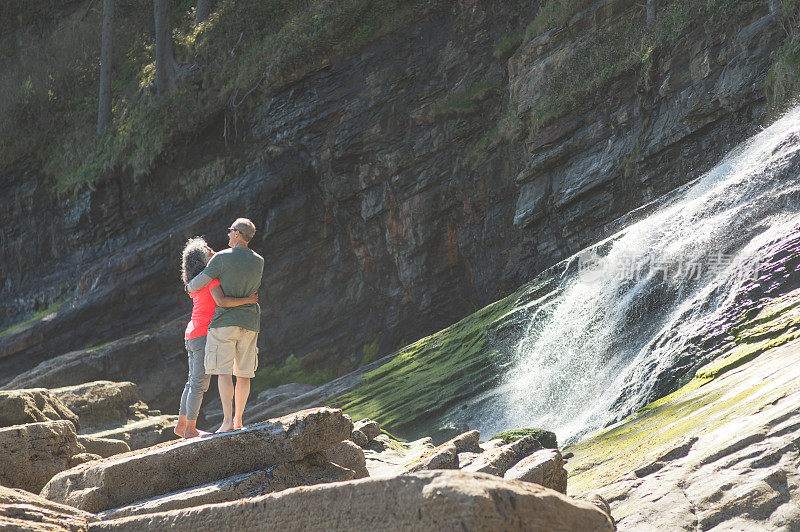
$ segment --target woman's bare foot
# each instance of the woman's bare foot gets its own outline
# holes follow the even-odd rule
[[[198,437],[201,435],[200,431],[199,431],[195,428],[187,428],[185,432],[184,433],[183,438],[188,439]]]
[[[224,421],[220,428],[216,430],[216,433],[219,433],[229,431],[233,429],[233,422],[231,421]]]
[[[177,424],[174,429],[174,434],[180,437],[184,437],[186,429],[187,421],[186,416],[179,416]]]

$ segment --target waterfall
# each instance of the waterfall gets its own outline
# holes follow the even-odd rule
[[[798,286],[797,259],[800,245],[800,108],[796,109],[729,153],[715,168],[662,200],[654,212],[564,262],[558,287],[529,312],[522,336],[510,352],[511,361],[497,387],[472,400],[456,417],[486,434],[517,427],[541,427],[555,431],[561,443],[567,443],[628,416],[642,406],[676,388],[732,341],[730,330],[745,313],[764,305],[769,299]]]

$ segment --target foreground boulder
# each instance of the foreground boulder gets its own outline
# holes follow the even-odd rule
[[[78,443],[75,428],[71,421],[57,420],[0,428],[0,484],[7,487],[23,489],[30,492],[38,492],[56,474],[70,467],[73,457],[85,451]]]
[[[91,525],[91,531],[116,531],[165,530],[188,531],[219,528],[221,522],[230,530],[426,530],[581,531],[613,531],[613,526],[608,516],[592,504],[576,500],[534,484],[507,481],[493,476],[455,471],[427,471],[394,477],[369,478],[347,482],[299,488],[239,501],[202,506],[186,511],[177,510],[101,522]]]
[[[77,431],[79,427],[79,417],[66,405],[46,389],[41,388],[0,391],[0,427],[4,427],[39,422],[59,420],[67,420],[73,422]]]
[[[128,516],[153,513],[176,509],[187,508],[208,504],[232,501],[279,491],[294,487],[351,480],[355,477],[353,471],[326,461],[324,456],[317,453],[295,462],[284,463],[201,486],[157,497],[130,505],[99,513],[101,519],[112,519]]]
[[[352,421],[338,409],[319,408],[304,411],[235,431],[188,440],[170,442],[79,466],[56,476],[42,489],[42,495],[50,500],[70,505],[92,512],[97,512],[130,504],[134,502],[200,485],[285,462],[297,461],[310,454],[323,451],[346,439],[352,430]]]
[[[66,531],[74,532],[88,529],[88,524],[98,519],[95,515],[64,505],[54,503],[32,493],[26,491],[0,486],[0,530],[33,530]]]

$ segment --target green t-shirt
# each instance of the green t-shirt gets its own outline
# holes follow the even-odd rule
[[[240,247],[234,247],[219,252],[214,255],[202,272],[210,277],[219,279],[223,291],[226,296],[239,298],[248,296],[260,287],[264,264],[264,258],[248,248]],[[260,307],[257,303],[233,307],[217,307],[209,327],[214,328],[229,326],[236,326],[258,332],[260,324]]]

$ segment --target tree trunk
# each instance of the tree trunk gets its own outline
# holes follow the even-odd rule
[[[101,61],[99,85],[99,99],[97,125],[97,133],[99,134],[105,131],[111,119],[112,108],[111,101],[111,82],[112,60],[113,24],[114,0],[104,0],[103,7],[102,32],[101,53]]]
[[[159,94],[165,94],[171,90],[175,84],[176,68],[172,45],[172,30],[169,18],[169,0],[154,0],[155,29],[156,39],[156,88]]]
[[[198,25],[207,19],[210,13],[212,4],[212,0],[198,0],[197,2],[195,18],[195,25]]]
[[[655,0],[646,0],[646,23],[647,27],[652,26],[656,19],[656,4]]]

